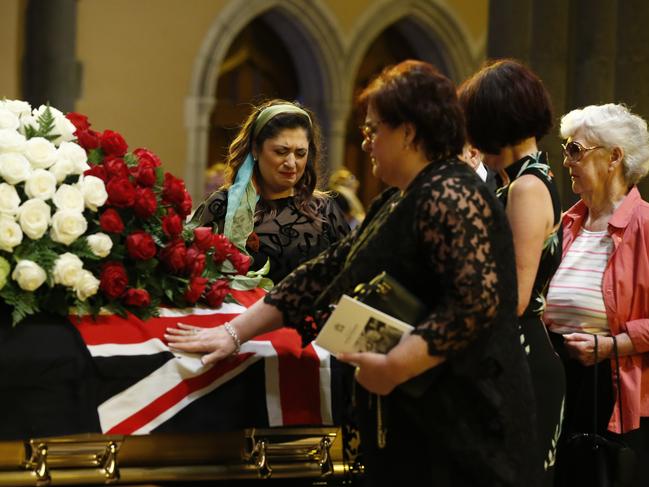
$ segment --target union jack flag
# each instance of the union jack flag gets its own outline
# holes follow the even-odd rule
[[[262,426],[316,425],[333,423],[331,358],[326,351],[312,344],[303,349],[299,335],[294,330],[285,328],[258,337],[244,344],[238,355],[212,366],[203,366],[198,355],[171,351],[163,339],[164,330],[181,322],[202,327],[220,326],[240,313],[264,295],[262,290],[232,292],[238,304],[226,303],[219,309],[161,309],[160,316],[142,322],[132,315],[125,319],[112,315],[73,321],[99,369],[101,378],[97,394],[101,398],[98,410],[102,433],[111,434],[147,434],[154,431],[187,431],[188,427],[197,431],[237,429],[241,427]]]

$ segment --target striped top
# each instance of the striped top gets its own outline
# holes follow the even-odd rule
[[[593,232],[582,229],[565,255],[549,286],[544,320],[552,332],[563,334],[576,332],[606,335],[610,333],[602,292],[602,278],[614,246],[608,231]]]

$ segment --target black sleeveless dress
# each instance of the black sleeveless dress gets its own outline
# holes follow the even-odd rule
[[[542,462],[544,475],[541,485],[551,486],[553,482],[556,451],[563,416],[565,393],[565,376],[563,366],[550,341],[549,336],[542,318],[545,308],[545,297],[549,283],[560,263],[562,254],[561,211],[559,194],[545,153],[540,152],[534,155],[527,156],[506,168],[509,183],[500,186],[496,194],[506,208],[509,186],[518,178],[524,175],[534,175],[544,183],[550,194],[553,206],[555,230],[545,240],[537,273],[528,306],[519,319],[522,333],[521,337],[527,354],[533,382],[537,406],[539,462]]]

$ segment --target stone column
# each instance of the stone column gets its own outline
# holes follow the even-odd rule
[[[80,65],[75,58],[77,10],[77,0],[28,0],[25,18],[25,52],[23,62],[23,97],[34,106],[49,102],[53,106],[63,111],[72,111],[76,100],[80,92]]]
[[[487,58],[512,57],[524,62],[529,62],[532,40],[532,24],[533,0],[490,0],[489,5],[489,18],[487,52]]]
[[[649,19],[649,3],[645,0],[625,0],[619,2],[618,15],[617,45],[616,68],[615,101],[627,104],[633,112],[649,121],[649,49],[649,29],[646,24],[646,20]],[[649,199],[649,175],[640,183],[639,188],[645,199]]]

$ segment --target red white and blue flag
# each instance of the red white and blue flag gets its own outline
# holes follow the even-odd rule
[[[244,344],[238,355],[212,366],[202,366],[199,355],[171,351],[162,337],[166,329],[180,322],[202,327],[219,326],[233,318],[264,295],[262,290],[232,292],[239,304],[226,303],[219,309],[161,309],[161,315],[144,322],[132,316],[125,319],[113,315],[73,321],[98,368],[100,377],[97,395],[100,399],[98,410],[102,433],[111,434],[146,434],[156,431],[195,431],[228,430],[254,426],[316,425],[333,423],[331,358],[327,351],[311,344],[303,349],[299,335],[294,330],[285,328],[258,337]]]

